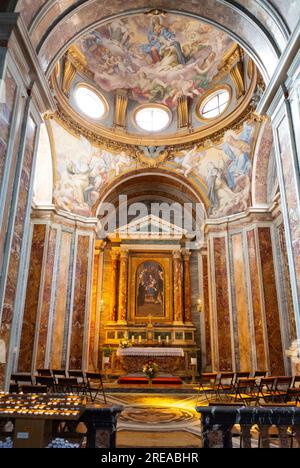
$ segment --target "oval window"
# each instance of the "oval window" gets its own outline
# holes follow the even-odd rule
[[[107,107],[104,101],[98,93],[90,88],[83,85],[79,85],[76,89],[74,93],[75,102],[79,110],[88,117],[92,119],[100,119],[106,113]]]
[[[224,112],[228,106],[230,101],[230,92],[226,89],[219,89],[219,90],[209,95],[203,102],[200,108],[200,114],[202,118],[209,119],[216,118]]]
[[[163,108],[157,107],[153,107],[148,106],[139,109],[135,115],[135,120],[138,126],[143,130],[150,132],[158,132],[163,130],[169,126],[171,119],[171,113]]]

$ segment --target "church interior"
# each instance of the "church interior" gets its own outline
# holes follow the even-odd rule
[[[105,448],[300,447],[300,132],[300,0],[204,0],[200,2],[167,0],[110,0],[2,0],[0,7],[0,448],[42,447]]]

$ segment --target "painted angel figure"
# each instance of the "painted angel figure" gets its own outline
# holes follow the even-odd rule
[[[228,172],[227,177],[229,184],[229,186],[232,190],[235,186],[239,176],[249,175],[252,166],[250,159],[250,142],[252,130],[252,127],[246,124],[244,124],[243,132],[238,138],[235,133],[229,130],[225,135],[225,142],[222,147],[224,153],[228,156],[231,161],[228,167],[227,172]]]
[[[123,169],[124,168],[129,168],[132,162],[130,157],[123,151],[116,157],[116,158],[114,162],[113,163],[113,167],[115,171],[115,175],[118,177]]]
[[[197,150],[197,146],[195,145],[192,149],[185,153],[181,162],[181,168],[177,169],[177,171],[183,173],[185,177],[188,177],[193,170],[197,165],[199,161],[200,154]]]

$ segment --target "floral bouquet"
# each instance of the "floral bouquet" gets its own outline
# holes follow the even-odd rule
[[[146,376],[149,379],[153,379],[157,373],[158,371],[158,366],[155,362],[151,360],[144,364],[143,368],[143,372]]]
[[[127,340],[123,340],[124,341],[121,341],[119,346],[121,347],[119,348],[125,349],[130,347],[133,345]]]

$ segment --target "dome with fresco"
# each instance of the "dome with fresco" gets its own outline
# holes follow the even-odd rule
[[[156,144],[175,144],[201,140],[238,120],[247,111],[257,84],[258,73],[251,59],[226,33],[209,24],[183,15],[153,11],[147,14],[141,13],[116,18],[93,27],[70,46],[55,68],[51,78],[52,85],[64,120],[71,120],[81,127],[105,138],[131,144],[140,142],[148,146],[155,138]]]

